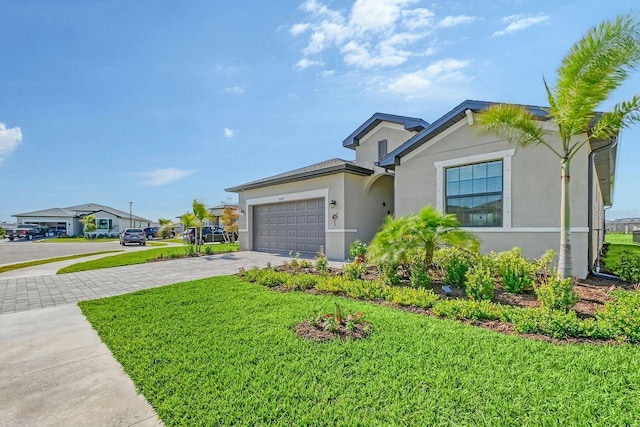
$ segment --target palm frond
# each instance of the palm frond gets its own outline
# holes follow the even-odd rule
[[[533,143],[538,144],[545,144],[543,137],[543,131],[539,123],[530,112],[521,106],[506,104],[497,104],[481,112],[477,117],[480,128],[483,132],[494,134],[510,143],[525,146]]]
[[[611,112],[604,113],[592,131],[592,138],[607,139],[614,137],[624,128],[635,123],[640,123],[640,96],[636,95],[630,100],[621,102],[614,106]]]
[[[627,14],[603,23],[593,28],[571,48],[570,52],[566,55],[557,71],[556,87],[552,91],[555,104],[551,106],[552,115],[559,125],[563,141],[568,141],[571,137],[586,130],[593,117],[593,111],[628,77],[628,72],[640,64],[640,24]]]

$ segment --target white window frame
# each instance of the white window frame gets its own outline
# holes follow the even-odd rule
[[[502,227],[467,227],[480,232],[495,229],[503,230],[512,228],[512,187],[511,183],[512,177],[512,158],[515,153],[515,149],[507,150],[463,157],[441,161],[433,163],[436,169],[436,209],[444,214],[445,194],[445,187],[446,183],[445,176],[445,169],[449,167],[454,167],[472,164],[482,163],[499,160],[503,161],[503,210]]]

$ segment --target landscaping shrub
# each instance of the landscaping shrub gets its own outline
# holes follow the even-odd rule
[[[215,249],[213,245],[204,245],[203,248],[204,253],[207,255],[211,255],[215,253]]]
[[[512,250],[499,253],[496,259],[496,266],[498,274],[502,277],[502,283],[505,290],[512,293],[521,293],[531,288],[534,282],[533,278],[538,266],[531,263],[523,257],[520,248],[515,247]]]
[[[315,267],[317,272],[321,274],[327,274],[328,272],[328,262],[327,258],[325,254],[321,253],[316,257],[315,262]]]
[[[465,289],[466,285],[466,272],[476,263],[473,257],[468,253],[455,248],[444,248],[436,251],[434,255],[434,263],[444,272],[445,278],[445,284],[451,286],[456,286]]]
[[[421,287],[427,287],[432,284],[432,280],[430,276],[426,267],[421,262],[415,262],[410,267],[410,283],[412,287],[420,288]]]
[[[611,337],[610,333],[597,322],[592,319],[580,320],[574,311],[565,312],[557,310],[548,310],[541,308],[532,308],[528,309],[522,309],[513,313],[511,319],[517,332],[533,334],[537,333],[556,338],[574,337],[579,338],[591,338],[606,339]]]
[[[289,276],[284,284],[285,287],[292,290],[300,290],[311,289],[315,287],[320,280],[320,278],[314,275],[310,274],[295,274]]]
[[[636,252],[623,251],[620,257],[618,265],[614,267],[614,273],[619,276],[621,280],[628,282],[636,283],[640,283],[640,253]]]
[[[603,329],[607,329],[612,336],[618,340],[634,342],[640,342],[640,292],[636,291],[615,291],[611,293],[613,299],[606,302],[603,310],[597,313],[597,319]]]
[[[283,285],[287,283],[291,275],[286,273],[278,272],[271,270],[262,270],[262,274],[257,277],[256,283],[263,286],[270,287],[274,287]]]
[[[385,299],[385,287],[380,281],[356,280],[350,280],[344,277],[328,277],[319,281],[315,288],[319,291],[341,294],[342,293],[354,298],[373,299]]]
[[[380,274],[381,279],[384,283],[388,285],[395,286],[399,285],[401,280],[400,276],[398,273],[398,269],[399,265],[396,263],[383,263],[377,266]]]
[[[432,307],[435,302],[439,300],[439,296],[429,289],[405,287],[387,287],[385,298],[388,301],[393,302],[402,306],[414,306],[427,309]]]
[[[367,269],[366,264],[362,263],[353,262],[349,263],[343,265],[343,271],[346,277],[351,280],[355,280],[360,279],[361,276],[366,273]]]
[[[258,278],[262,275],[265,270],[262,270],[255,266],[248,270],[241,270],[241,277],[246,281],[254,283],[257,282]]]
[[[366,255],[368,247],[367,244],[364,243],[357,239],[351,243],[349,247],[349,257],[359,264],[362,263],[366,263],[367,259],[366,260]]]
[[[189,256],[193,256],[197,254],[197,249],[196,245],[192,244],[186,244],[185,247],[185,253]]]
[[[466,292],[469,297],[474,300],[491,300],[493,296],[494,286],[494,280],[489,269],[481,264],[466,272]]]
[[[535,292],[543,308],[550,310],[560,310],[566,312],[577,303],[579,299],[573,287],[573,279],[569,278],[565,279],[561,279],[556,275],[548,278],[546,282],[535,288]]]
[[[501,306],[485,300],[480,301],[468,300],[451,299],[437,302],[432,309],[433,313],[438,316],[456,320],[465,319],[482,319],[497,320],[501,318]]]

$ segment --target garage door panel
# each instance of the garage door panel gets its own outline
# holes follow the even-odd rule
[[[254,250],[261,251],[287,253],[292,251],[304,254],[316,254],[321,248],[325,246],[324,213],[325,206],[324,199],[314,199],[310,200],[253,206],[253,222]]]

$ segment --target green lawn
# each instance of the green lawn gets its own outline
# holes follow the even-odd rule
[[[640,245],[633,242],[632,239],[632,234],[614,233],[606,233],[605,240],[610,244],[607,252],[604,258],[604,263],[607,268],[613,270],[617,267],[621,256],[624,251],[640,253]]]
[[[87,239],[83,237],[63,237],[59,238],[51,238],[40,240],[34,243],[97,243],[118,241],[120,239],[117,237],[109,238],[91,239]]]
[[[151,259],[161,257],[169,258],[185,254],[186,246],[181,247],[166,247],[141,251],[129,252],[117,255],[75,264],[61,269],[56,273],[60,274],[77,272],[82,271],[145,263]],[[214,245],[208,245],[213,247],[213,251],[216,253],[230,252],[238,250],[238,245],[234,244],[216,244]]]
[[[61,261],[81,258],[94,255],[113,253],[117,252],[121,252],[123,250],[112,250],[108,251],[102,251],[83,254],[74,255],[51,258],[40,260],[31,261],[7,265],[0,267],[0,273],[39,265]]]
[[[499,334],[471,326],[353,300],[295,292],[280,293],[230,277],[219,277],[179,284],[116,297],[79,303],[83,312],[166,425],[463,425],[635,425],[640,417],[640,347],[628,345],[613,346],[557,345]],[[362,311],[375,330],[367,340],[321,343],[300,340],[291,329],[296,323],[309,318],[316,310],[330,311],[337,300],[347,312]]]

